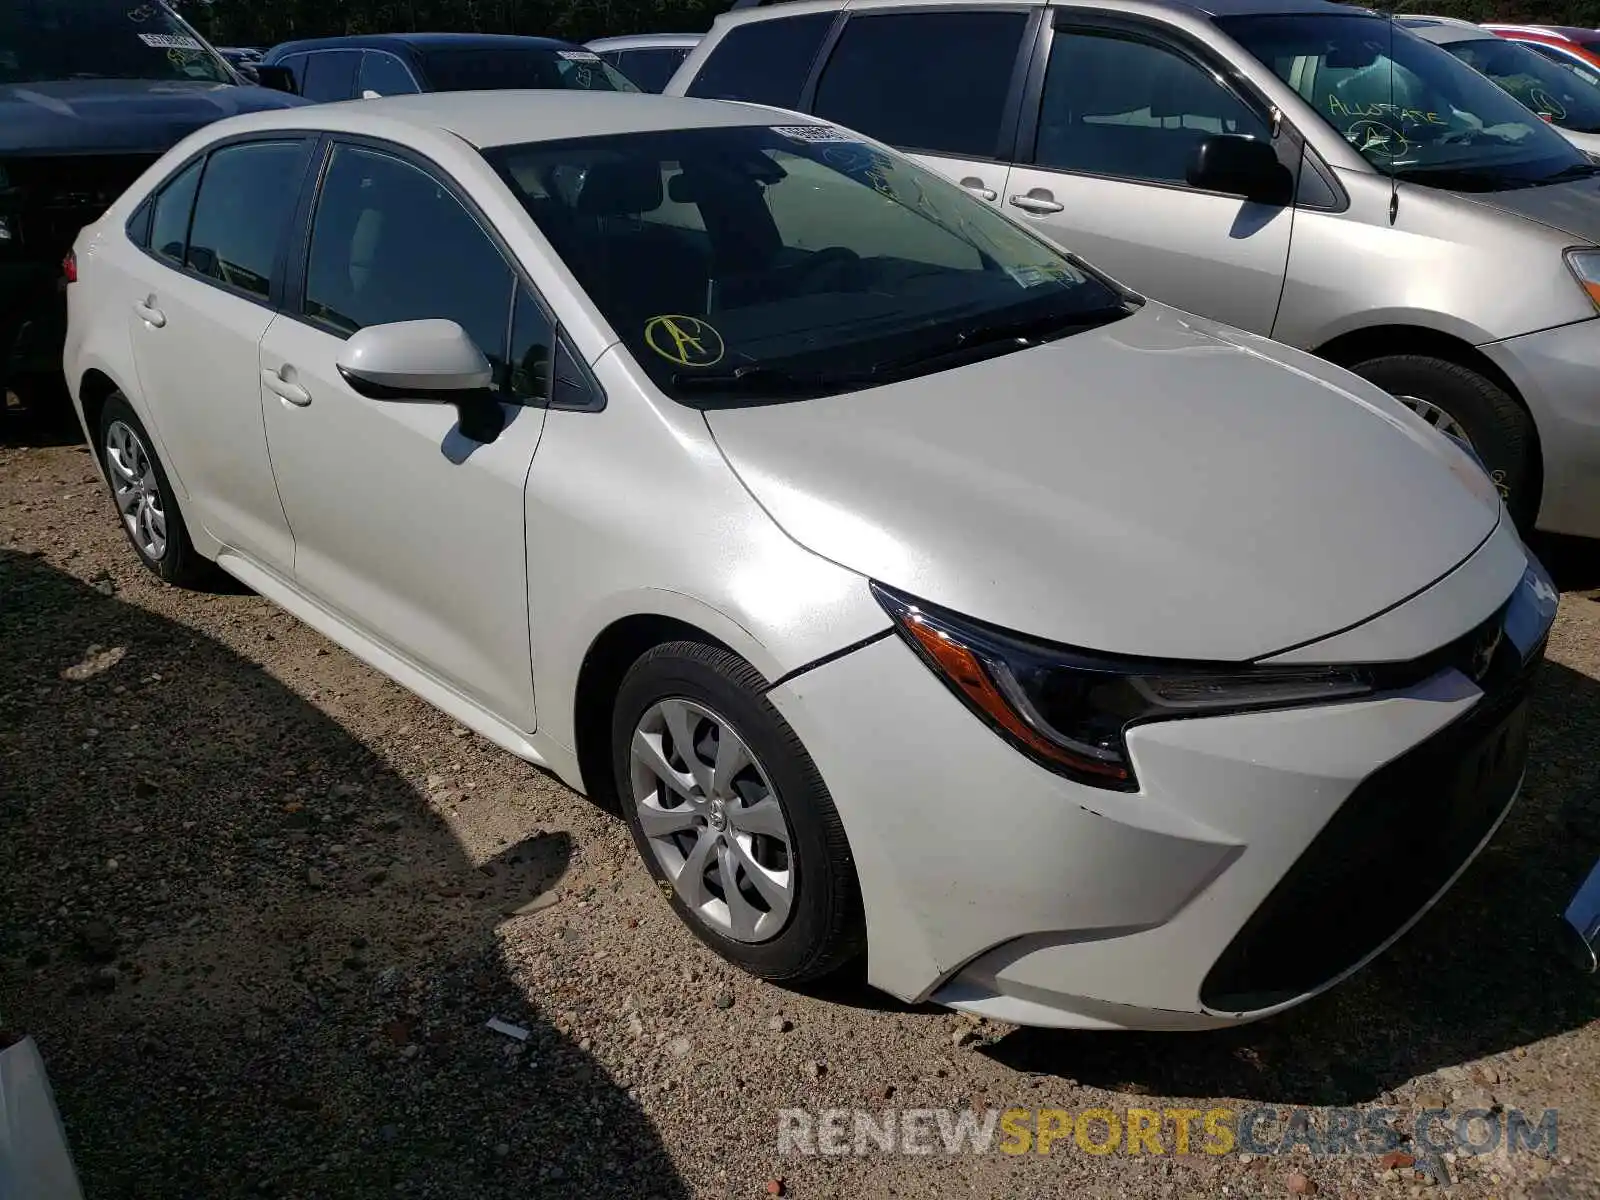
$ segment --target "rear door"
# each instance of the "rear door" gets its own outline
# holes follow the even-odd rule
[[[1019,160],[1011,173],[1006,201],[1012,212],[1128,285],[1166,303],[1265,335],[1271,332],[1284,282],[1294,210],[1190,187],[1185,174],[1196,149],[1208,135],[1227,134],[1274,140],[1272,118],[1255,100],[1235,88],[1221,64],[1208,61],[1203,52],[1144,23],[1098,23],[1075,14],[1058,13],[1051,34],[1022,133]],[[1285,135],[1279,147],[1286,166],[1298,174],[1301,147]]]
[[[810,109],[819,117],[856,130],[901,149],[990,204],[998,204],[1006,188],[1009,164],[1026,73],[1025,54],[1043,10],[1024,6],[993,5],[981,9],[871,10],[850,13],[817,78]]]
[[[155,198],[144,283],[127,316],[140,384],[189,501],[186,514],[224,544],[286,574],[292,565],[293,545],[274,482],[261,413],[259,347],[279,297],[294,206],[311,156],[309,139],[282,137],[223,145],[173,178]]]

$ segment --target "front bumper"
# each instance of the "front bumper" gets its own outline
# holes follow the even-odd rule
[[[1548,532],[1600,538],[1600,322],[1597,318],[1483,345],[1479,348],[1509,377],[1528,405],[1538,431],[1544,476],[1537,528]]]
[[[1337,981],[1390,943],[1445,890],[1486,841],[1514,799],[1526,751],[1520,721],[1531,665],[1541,653],[1546,617],[1528,659],[1507,649],[1483,688],[1452,667],[1401,694],[1337,705],[1145,725],[1128,734],[1141,792],[1115,793],[1077,785],[1033,765],[977,721],[894,636],[791,680],[769,694],[817,758],[850,838],[867,912],[869,981],[909,1001],[926,999],[1021,1024],[1091,1028],[1194,1029],[1241,1023],[1289,1007]],[[1384,882],[1380,904],[1367,903],[1375,871]]]

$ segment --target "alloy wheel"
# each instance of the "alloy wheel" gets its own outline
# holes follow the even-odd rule
[[[1476,450],[1464,427],[1447,411],[1431,401],[1412,395],[1396,395],[1399,401],[1439,431]]]
[[[153,460],[137,431],[123,421],[113,421],[106,430],[105,452],[117,507],[130,536],[140,551],[152,562],[158,562],[165,556],[168,543],[167,522]]]
[[[769,776],[745,742],[724,718],[694,701],[672,698],[653,703],[636,725],[630,750],[632,800],[643,832],[657,863],[684,904],[715,932],[737,941],[757,944],[782,933],[794,900],[796,877],[792,854],[792,835]]]

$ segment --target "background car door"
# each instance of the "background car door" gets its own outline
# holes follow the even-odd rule
[[[259,344],[273,317],[274,279],[285,253],[296,195],[310,158],[309,141],[300,139],[251,142],[224,146],[179,174],[155,199],[148,245],[153,260],[146,273],[149,285],[127,314],[140,383],[181,485],[190,498],[185,514],[226,544],[286,573],[292,566],[292,541],[275,486],[261,415]]]
[[[552,340],[552,324],[474,214],[434,175],[402,157],[363,146],[335,145],[312,217],[305,279],[263,339],[261,379],[268,440],[285,512],[295,537],[294,578],[303,590],[394,651],[518,728],[534,728],[523,517],[524,485],[542,429]],[[494,366],[508,424],[497,440],[483,444],[464,437],[451,404],[369,400],[345,385],[335,362],[349,334],[369,325],[426,318],[453,319],[467,331]]]
[[[1021,89],[1022,61],[1033,9],[1007,9],[867,12],[849,17],[818,80],[812,111],[820,117],[854,129],[901,149],[993,205],[1004,193]]]
[[[1006,194],[1012,212],[1038,224],[1059,242],[1128,285],[1166,303],[1266,335],[1271,332],[1287,264],[1294,208],[1265,205],[1189,187],[1186,168],[1198,144],[1210,134],[1238,134],[1271,140],[1269,121],[1184,51],[1145,35],[1066,23],[1058,16],[1046,66],[1031,162],[1013,166]],[[1298,150],[1289,166],[1298,170]]]
[[[301,95],[307,99],[320,102],[333,102],[351,99],[358,95],[355,89],[356,75],[362,56],[361,50],[322,50],[308,53],[301,83]]]

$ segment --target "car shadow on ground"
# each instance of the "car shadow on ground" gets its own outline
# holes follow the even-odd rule
[[[557,1015],[533,1009],[502,957],[493,932],[509,913],[550,893],[573,851],[565,835],[531,835],[477,866],[415,790],[365,745],[255,664],[192,629],[104,595],[31,556],[0,549],[0,1017],[40,1041],[87,1196],[561,1197],[565,1195],[678,1198],[687,1194],[648,1118],[596,1060],[556,1029]],[[528,1030],[525,1043],[484,1028],[492,1015]]]
[[[68,445],[83,442],[83,434],[64,380],[59,378],[0,386],[0,446],[37,447]]]
[[[1546,663],[1535,691],[1533,744],[1522,796],[1491,845],[1444,899],[1390,951],[1329,993],[1276,1018],[1224,1031],[1198,1034],[1115,1034],[1020,1030],[1000,1039],[987,1053],[1014,1069],[1060,1076],[1115,1091],[1163,1096],[1223,1096],[1288,1105],[1345,1105],[1368,1102],[1416,1077],[1579,1028],[1600,1016],[1600,984],[1559,957],[1554,927],[1573,892],[1600,855],[1600,765],[1588,748],[1600,743],[1600,682],[1556,663]],[[1339,897],[1328,897],[1327,920],[1339,920]]]

